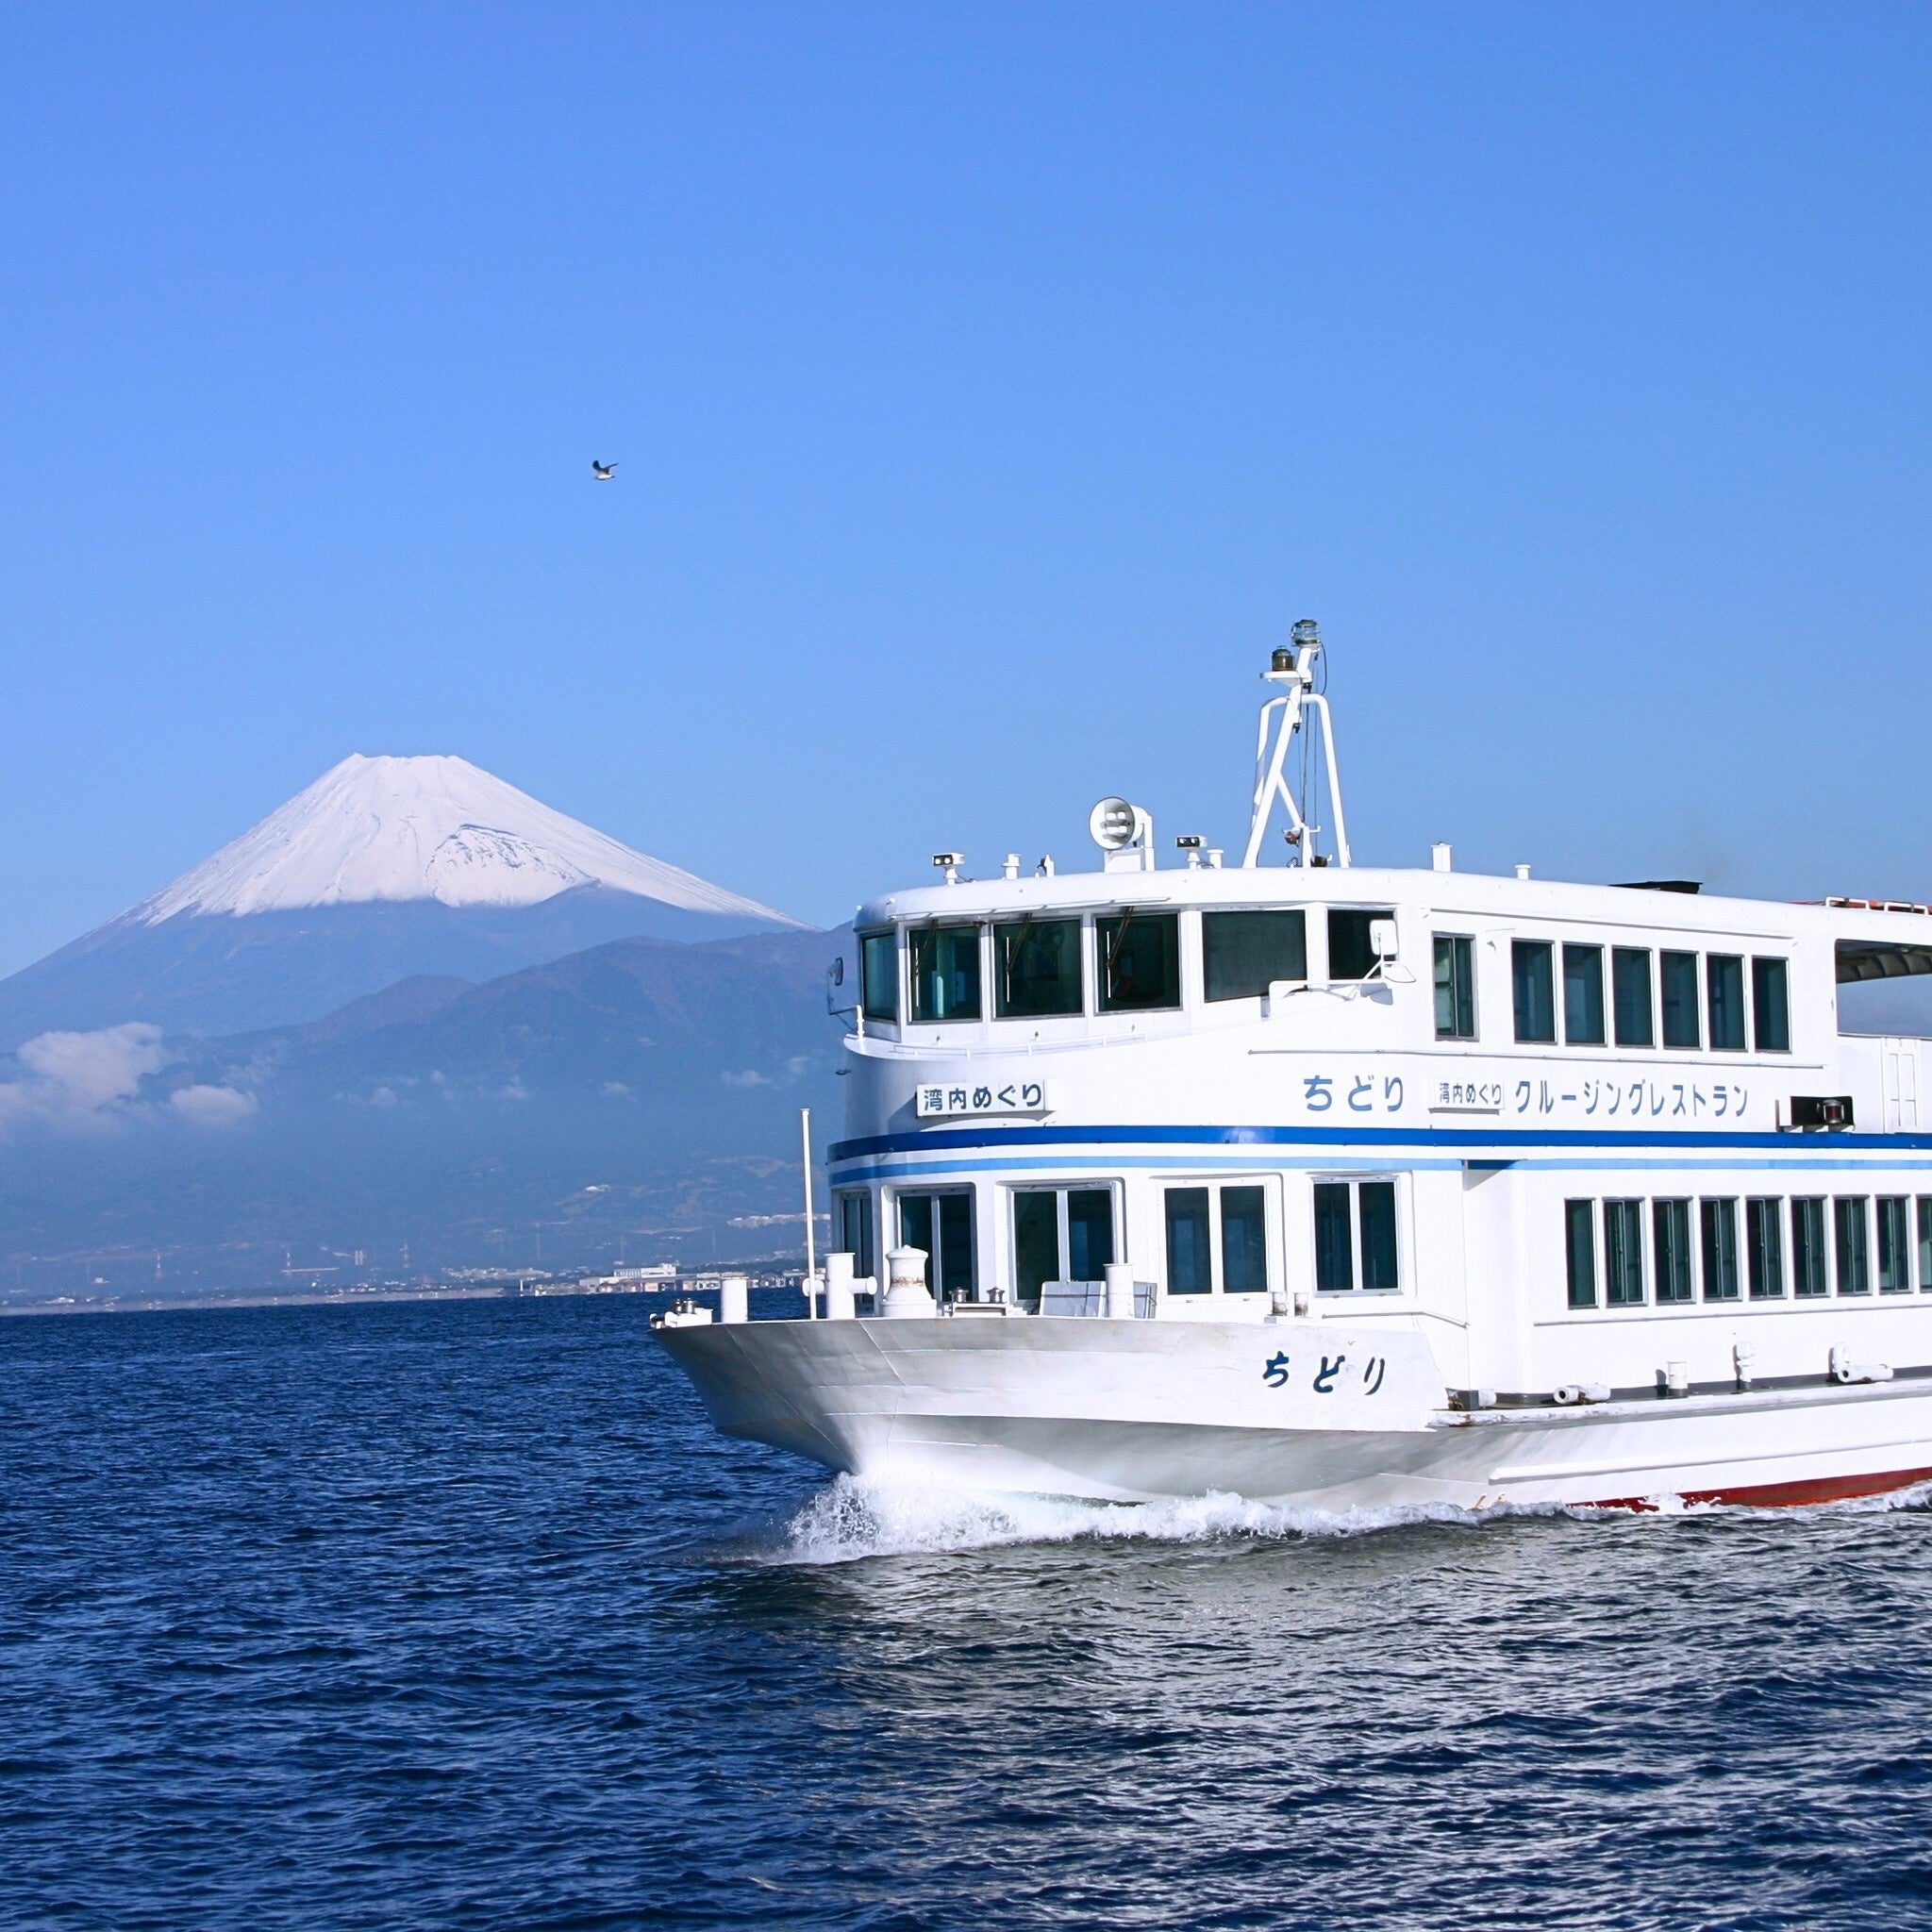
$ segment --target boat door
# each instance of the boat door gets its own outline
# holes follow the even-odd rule
[[[1882,1041],[1884,1124],[1885,1131],[1917,1131],[1919,1124],[1919,1064],[1920,1043],[1917,1040],[1887,1039]]]

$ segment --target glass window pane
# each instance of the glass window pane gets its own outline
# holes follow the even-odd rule
[[[1224,1293],[1266,1291],[1267,1288],[1265,1206],[1262,1187],[1224,1187],[1221,1191],[1221,1210]]]
[[[1179,1294],[1210,1292],[1212,1288],[1209,1220],[1209,1191],[1205,1188],[1169,1189],[1165,1195],[1168,1292]]]
[[[1703,1297],[1707,1302],[1737,1300],[1740,1294],[1738,1262],[1738,1204],[1736,1199],[1708,1199],[1699,1204],[1703,1250]]]
[[[1565,944],[1563,948],[1565,1041],[1571,1044],[1602,1044],[1606,1041],[1602,947],[1594,945]]]
[[[1641,1200],[1614,1200],[1604,1203],[1607,1300],[1609,1306],[1635,1306],[1644,1301]]]
[[[1355,1284],[1350,1189],[1346,1183],[1320,1183],[1313,1189],[1316,1247],[1316,1286],[1321,1291],[1351,1291]]]
[[[1100,986],[1098,1006],[1101,1011],[1129,1011],[1177,1008],[1180,1004],[1177,915],[1130,912],[1116,918],[1098,919],[1095,924]]]
[[[1436,1035],[1441,1039],[1474,1039],[1476,1031],[1474,1006],[1473,940],[1467,936],[1446,935],[1434,938],[1434,986]]]
[[[934,1197],[929,1194],[905,1194],[898,1198],[900,1245],[921,1249],[926,1257],[924,1279],[929,1291],[933,1283],[933,1257],[936,1241],[933,1212]]]
[[[973,1217],[971,1194],[951,1192],[938,1196],[941,1296],[944,1300],[973,1297],[974,1281]]]
[[[1752,962],[1755,1043],[1757,1052],[1788,1052],[1790,1048],[1788,962],[1781,958],[1754,958]]]
[[[1086,1282],[1104,1281],[1106,1268],[1115,1257],[1113,1241],[1112,1195],[1109,1189],[1074,1189],[1067,1192],[1069,1279]]]
[[[908,935],[912,1018],[916,1022],[981,1019],[979,928],[974,925],[917,928]]]
[[[1706,970],[1711,1049],[1742,1051],[1746,1044],[1743,991],[1743,960],[1739,957],[1707,955]]]
[[[1918,1197],[1917,1209],[1918,1284],[1921,1291],[1932,1292],[1932,1197]]]
[[[1656,1298],[1658,1305],[1686,1303],[1691,1300],[1690,1223],[1689,1200],[1657,1200],[1653,1205],[1653,1241]]]
[[[1038,1301],[1043,1282],[1061,1280],[1058,1221],[1058,1196],[1055,1191],[1018,1191],[1013,1198],[1016,1284],[1015,1294],[1023,1300]]]
[[[1368,909],[1331,909],[1328,914],[1329,976],[1335,980],[1359,980],[1368,977],[1376,963],[1369,934],[1373,922],[1394,919],[1392,908]]]
[[[1520,1042],[1554,1042],[1556,1039],[1554,995],[1553,947],[1548,941],[1512,941],[1512,967],[1514,1000],[1515,1038]]]
[[[1391,1290],[1398,1287],[1398,1254],[1394,1183],[1385,1181],[1357,1183],[1362,1287],[1366,1290]]]
[[[1263,996],[1274,981],[1305,981],[1307,977],[1306,915],[1301,909],[1288,910],[1208,912],[1203,915],[1204,996],[1208,1002]]]
[[[838,1196],[838,1250],[852,1254],[855,1275],[870,1278],[874,1274],[871,1197],[867,1193],[848,1192]]]
[[[1835,1239],[1837,1268],[1837,1289],[1839,1295],[1859,1295],[1870,1292],[1868,1214],[1868,1197],[1840,1197],[1834,1201]]]
[[[870,1019],[896,1022],[899,1014],[896,938],[892,932],[862,935],[860,944],[863,1015]]]
[[[1654,1044],[1654,1021],[1650,953],[1646,949],[1614,948],[1612,961],[1614,1024],[1616,1043],[1621,1046],[1650,1046]]]
[[[1594,1204],[1589,1200],[1565,1202],[1568,1305],[1571,1308],[1594,1308],[1597,1304]]]
[[[1702,1044],[1697,983],[1697,958],[1695,954],[1667,951],[1660,954],[1660,970],[1663,1045],[1668,1048],[1696,1049]]]
[[[1902,1293],[1911,1291],[1911,1256],[1908,1236],[1907,1201],[1902,1197],[1889,1197],[1876,1200],[1878,1288],[1880,1293]]]
[[[996,1012],[999,1017],[1041,1017],[1082,1012],[1080,925],[1078,920],[1022,921],[995,925]]]
[[[1747,1248],[1749,1271],[1749,1292],[1752,1299],[1777,1299],[1784,1295],[1782,1224],[1779,1212],[1780,1203],[1774,1199],[1753,1199],[1747,1203]]]
[[[1822,1198],[1798,1198],[1791,1201],[1791,1235],[1793,1291],[1798,1298],[1823,1296],[1828,1291],[1824,1203]]]

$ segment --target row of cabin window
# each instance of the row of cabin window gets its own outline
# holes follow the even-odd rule
[[[993,1018],[1036,1018],[1086,1012],[1081,919],[1025,917],[987,926],[940,924],[908,929],[906,937],[909,1018],[916,1024],[987,1018],[983,976],[991,972]],[[1307,975],[1307,933],[1304,909],[1204,911],[1201,920],[1202,992],[1208,1002],[1258,997],[1275,981],[1304,981]],[[1125,910],[1093,919],[1096,979],[1093,1009],[1101,1013],[1177,1008],[1181,1004],[1179,915]],[[1393,917],[1390,909],[1334,909],[1326,914],[1329,978],[1364,980],[1375,968],[1371,922]],[[897,936],[890,931],[860,936],[861,998],[866,1018],[895,1023],[902,1017]]]
[[[1808,1298],[1870,1294],[1905,1294],[1913,1291],[1914,1249],[1918,1288],[1932,1293],[1932,1195],[1912,1197],[1876,1197],[1876,1243],[1873,1240],[1873,1196],[1675,1199],[1572,1200],[1564,1204],[1569,1307],[1583,1309],[1604,1307],[1685,1305],[1700,1296],[1707,1303]]]
[[[1182,1295],[1263,1293],[1270,1288],[1265,1189],[1257,1183],[1234,1182],[1173,1186],[1162,1190],[1167,1293]],[[1048,1281],[1100,1282],[1117,1254],[1112,1187],[1090,1186],[1017,1188],[1011,1195],[1015,1295],[1036,1303]],[[1394,1182],[1369,1179],[1318,1184],[1313,1188],[1317,1288],[1325,1292],[1394,1290],[1400,1287]],[[976,1279],[972,1191],[964,1188],[896,1194],[898,1241],[926,1253],[926,1286],[941,1299],[972,1298]],[[856,1191],[836,1196],[837,1239],[861,1276],[874,1274],[871,1197]]]
[[[1713,1051],[1742,1051],[1747,1043],[1745,957],[1705,954],[1700,975],[1698,954],[1666,950],[1657,955],[1660,1003],[1654,1001],[1653,954],[1649,948],[1610,947],[1610,998],[1606,1004],[1605,948],[1600,944],[1514,941],[1511,949],[1514,1033],[1518,1042],[1554,1044],[1557,1039],[1557,972],[1560,949],[1563,1043],[1648,1048],[1657,1043],[1657,1005],[1660,1006],[1664,1048],[1700,1050],[1707,1041]],[[1441,934],[1434,939],[1434,976],[1437,1038],[1474,1040],[1476,1036],[1473,939]],[[1749,1032],[1757,1052],[1790,1052],[1789,961],[1774,957],[1749,958]]]

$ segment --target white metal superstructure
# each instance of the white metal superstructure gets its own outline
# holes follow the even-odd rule
[[[967,1486],[1124,1499],[1224,1491],[1323,1504],[1640,1503],[1667,1496],[1795,1501],[1877,1491],[1932,1475],[1932,1130],[1919,1114],[1926,1041],[1840,1035],[1836,988],[1846,980],[1932,971],[1932,911],[1910,906],[1778,904],[1705,896],[1678,882],[1598,887],[1455,872],[1352,865],[1315,627],[1304,624],[1272,665],[1243,864],[1183,839],[1177,862],[1158,865],[1150,815],[1120,799],[1095,808],[1100,870],[966,879],[958,855],[940,856],[945,882],[876,899],[856,919],[846,1136],[829,1150],[834,1235],[819,1319],[746,1323],[671,1316],[661,1333],[724,1429],[793,1448],[838,1470]],[[1278,805],[1291,864],[1259,863]],[[1319,721],[1323,760],[1292,767]]]

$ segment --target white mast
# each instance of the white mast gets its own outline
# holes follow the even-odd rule
[[[1288,753],[1308,709],[1319,713],[1329,796],[1335,819],[1335,863],[1344,868],[1351,864],[1331,715],[1324,696],[1313,690],[1315,668],[1323,647],[1314,620],[1301,620],[1292,626],[1292,645],[1275,649],[1271,669],[1261,675],[1266,682],[1286,687],[1284,693],[1264,703],[1259,715],[1256,779],[1250,831],[1242,863],[1247,870],[1257,866],[1260,849],[1277,797],[1289,816],[1288,836],[1298,856],[1295,862],[1306,867],[1314,861],[1312,831],[1284,773]]]

